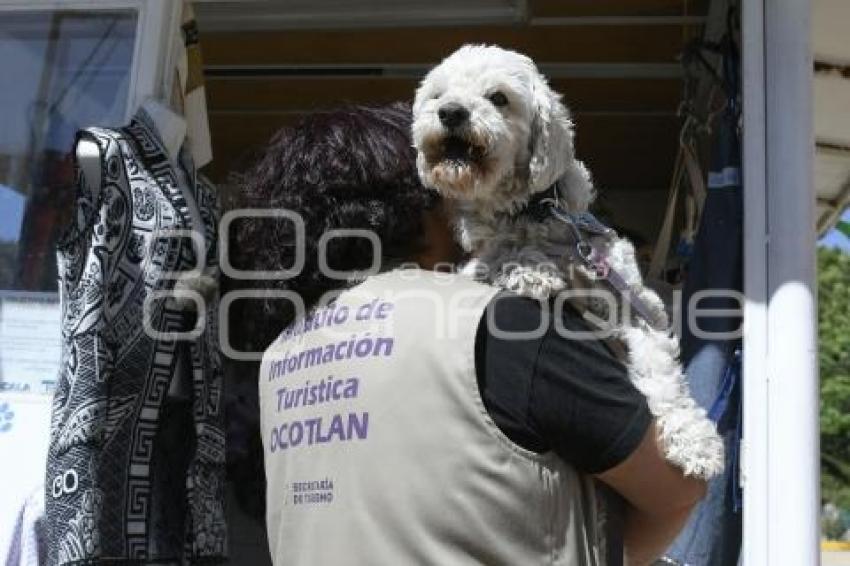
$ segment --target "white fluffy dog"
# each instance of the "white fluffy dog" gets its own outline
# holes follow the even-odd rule
[[[455,224],[460,243],[473,258],[462,271],[478,278],[537,299],[571,294],[575,303],[622,347],[631,379],[646,398],[657,423],[666,458],[690,476],[708,479],[723,470],[723,445],[715,427],[690,396],[678,355],[678,340],[670,333],[663,304],[655,293],[643,285],[632,245],[599,223],[586,212],[595,195],[588,171],[574,156],[574,134],[569,112],[528,57],[495,46],[463,46],[428,73],[417,91],[414,103],[413,141],[418,152],[418,170],[423,183],[457,202]],[[601,291],[610,290],[606,301]]]

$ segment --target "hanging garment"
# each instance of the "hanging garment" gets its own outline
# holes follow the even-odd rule
[[[5,553],[4,566],[43,566],[46,562],[46,544],[44,512],[44,488],[40,485],[37,490],[28,496],[17,515],[8,548],[0,550],[0,552]]]
[[[741,316],[729,315],[720,317],[699,317],[697,328],[714,336],[699,335],[686,323],[683,328],[682,351],[691,392],[697,402],[711,413],[725,442],[727,458],[725,473],[710,481],[707,494],[691,515],[689,520],[666,556],[677,564],[692,566],[725,566],[737,564],[741,541],[741,520],[737,476],[741,394],[740,369],[736,351],[740,344],[740,339],[723,339],[718,335],[735,331],[742,323]],[[714,290],[740,292],[742,288],[743,258],[742,249],[743,211],[739,142],[734,104],[730,104],[717,126],[717,134],[704,209],[683,294],[683,320],[688,321],[689,300],[698,292]],[[722,309],[728,312],[742,308],[742,304],[727,295],[703,298],[696,306],[700,309]]]
[[[215,191],[197,174],[186,147],[171,160],[150,116],[142,109],[128,127],[119,130],[91,129],[81,132],[78,139],[98,144],[101,161],[101,182],[94,188],[78,166],[76,220],[58,246],[63,350],[53,408],[45,490],[49,564],[71,564],[175,562],[222,559],[226,553],[226,530],[224,520],[224,445],[221,372],[217,328],[217,296],[209,296],[197,313],[186,312],[165,297],[179,274],[202,264],[208,270],[217,266],[217,204]],[[186,340],[160,333],[185,332],[193,328],[197,317],[202,323],[200,334]],[[203,234],[204,250],[197,250],[187,230]],[[182,372],[189,386],[181,393],[174,386]],[[182,237],[169,232],[183,230]]]

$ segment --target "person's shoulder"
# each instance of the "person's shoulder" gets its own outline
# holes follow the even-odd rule
[[[510,316],[520,316],[527,317],[529,316],[540,317],[551,311],[551,302],[520,295],[510,290],[500,289],[490,300],[488,307],[493,310],[495,314],[501,317]]]
[[[501,290],[493,296],[488,307],[492,311],[490,314],[491,320],[510,324],[511,320],[536,321],[539,327],[545,327],[550,330],[557,327],[576,328],[586,325],[584,319],[577,309],[567,301],[560,301],[553,297],[543,300],[520,295],[508,290]]]
[[[371,275],[358,287],[367,288],[372,285],[378,284],[388,287],[410,290],[434,288],[451,290],[453,292],[464,290],[477,291],[488,293],[494,293],[499,290],[492,286],[478,281],[468,275],[453,271],[446,271],[428,270],[413,266],[403,265],[397,268]]]
[[[499,290],[490,300],[480,323],[485,327],[489,337],[504,343],[520,340],[524,342],[531,340],[539,341],[551,332],[553,325],[553,315],[552,302],[547,300],[540,300],[520,295],[508,290]]]

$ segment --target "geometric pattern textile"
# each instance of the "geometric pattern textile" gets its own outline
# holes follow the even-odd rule
[[[62,355],[53,404],[45,489],[48,559],[50,565],[217,562],[226,558],[227,532],[224,517],[224,485],[225,451],[222,380],[217,322],[219,297],[208,297],[199,313],[183,311],[164,296],[174,287],[174,277],[205,262],[206,268],[217,268],[218,208],[216,191],[196,173],[188,150],[181,151],[178,174],[150,120],[142,110],[125,129],[92,128],[79,132],[78,138],[96,143],[100,150],[102,172],[99,187],[92,189],[77,166],[75,218],[57,246],[62,323]],[[178,368],[189,376],[190,392],[180,398],[168,395]],[[202,226],[195,226],[184,196],[187,189],[197,205]],[[189,235],[192,229],[204,235],[202,251]],[[186,338],[199,320],[201,333]]]

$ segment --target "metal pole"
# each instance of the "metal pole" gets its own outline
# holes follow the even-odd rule
[[[770,410],[768,403],[768,270],[767,174],[765,121],[766,101],[764,18],[764,0],[748,0],[741,4],[742,34],[743,157],[742,163],[744,210],[744,291],[745,297],[742,371],[743,379],[743,436],[741,444],[741,476],[743,488],[743,517],[742,562],[744,566],[768,566],[770,503],[768,495],[769,479],[768,448],[768,417]]]
[[[819,564],[819,435],[818,418],[819,396],[816,356],[815,218],[813,180],[813,157],[814,149],[812,93],[813,67],[810,38],[811,0],[764,0],[766,165],[767,195],[767,262],[768,446],[768,559],[764,564],[813,565]]]

